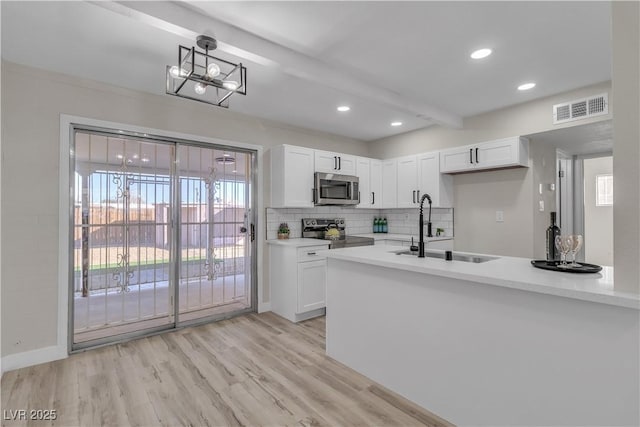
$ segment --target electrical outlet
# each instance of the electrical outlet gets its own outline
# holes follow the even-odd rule
[[[540,212],[544,212],[545,208],[544,206],[544,202],[545,201],[541,200],[539,202],[539,210]]]
[[[504,212],[502,211],[496,211],[496,222],[504,222]]]

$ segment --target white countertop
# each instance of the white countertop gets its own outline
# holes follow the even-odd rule
[[[324,245],[328,246],[330,243],[329,241],[325,241],[321,239],[305,238],[291,238],[287,239],[271,239],[267,240],[267,244],[274,245],[294,247],[304,247]]]
[[[405,255],[397,255],[391,251],[407,249],[402,247],[386,246],[366,246],[331,250],[325,253],[328,258],[367,264],[383,267],[433,275],[498,286],[612,305],[640,310],[640,294],[617,291],[613,290],[613,268],[604,266],[600,273],[581,274],[557,272],[538,269],[532,266],[527,258],[503,257],[483,263],[474,263],[458,261],[447,261],[436,258],[421,258]]]
[[[404,234],[380,233],[369,233],[367,234],[356,234],[352,236],[375,238],[373,239],[378,240],[398,240],[410,242],[413,237],[417,245],[418,239],[418,235]],[[452,236],[439,236],[437,237],[425,237],[425,242],[451,240],[455,238]]]

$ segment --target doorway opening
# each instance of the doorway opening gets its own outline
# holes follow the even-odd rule
[[[145,335],[194,323],[217,320],[256,309],[256,299],[254,224],[254,165],[256,152],[244,149],[130,134],[115,131],[78,127],[73,130],[71,169],[70,290],[70,351]]]

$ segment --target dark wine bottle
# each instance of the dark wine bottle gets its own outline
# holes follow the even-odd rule
[[[560,260],[560,253],[555,244],[556,236],[560,236],[560,228],[556,224],[556,212],[550,212],[550,225],[546,231],[546,257],[547,261],[555,261]]]

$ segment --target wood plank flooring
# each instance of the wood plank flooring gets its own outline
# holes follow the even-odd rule
[[[71,355],[67,359],[5,373],[1,381],[3,425],[110,426],[232,426],[243,425],[354,426],[408,425],[447,426],[451,424],[379,385],[325,355],[325,319],[320,317],[295,325],[272,313],[249,315]],[[56,409],[56,421],[6,421],[10,410]]]

